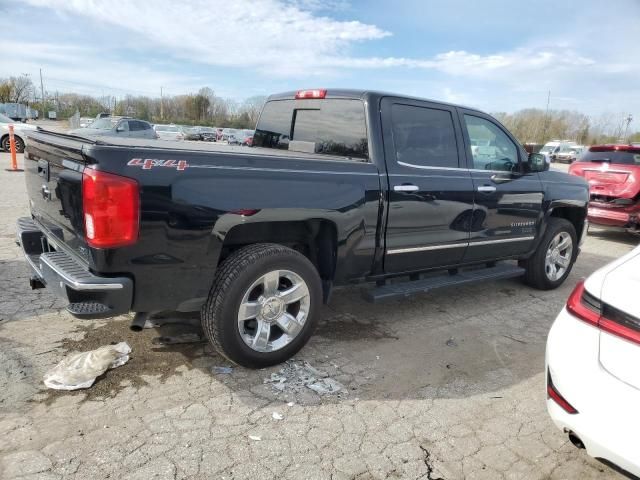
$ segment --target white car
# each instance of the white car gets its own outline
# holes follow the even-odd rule
[[[153,128],[157,134],[159,139],[164,140],[169,140],[178,141],[184,139],[184,134],[182,130],[179,126],[175,125],[164,125],[156,124]]]
[[[626,255],[595,272],[585,281],[578,284],[551,328],[546,346],[547,388],[547,409],[555,424],[568,435],[574,445],[585,448],[590,456],[604,460],[640,477],[640,443],[638,439],[640,428],[640,304],[637,297],[640,292],[640,245]]]
[[[0,114],[0,149],[8,152],[10,150],[9,125],[14,125],[14,138],[17,152],[21,154],[24,150],[25,144],[25,139],[28,132],[37,130],[37,127],[34,125],[17,122],[2,114]]]

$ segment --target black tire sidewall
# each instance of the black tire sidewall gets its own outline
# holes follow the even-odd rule
[[[577,235],[573,226],[568,220],[553,217],[549,219],[549,224],[542,241],[535,255],[535,263],[534,268],[539,269],[540,276],[543,280],[547,289],[555,289],[563,283],[571,272],[574,263],[577,257],[578,253]],[[546,267],[545,263],[546,255],[550,244],[555,237],[562,232],[566,232],[571,236],[572,242],[572,255],[571,262],[564,274],[557,280],[553,280],[549,279],[546,273]]]
[[[214,314],[214,320],[218,323],[219,341],[223,346],[227,357],[239,364],[250,367],[261,367],[281,363],[297,353],[307,342],[316,327],[322,294],[322,289],[320,279],[314,266],[303,256],[292,250],[284,251],[261,259],[245,268],[234,278],[229,288],[223,293],[224,299],[221,305]],[[310,294],[310,306],[307,318],[301,332],[286,346],[279,350],[272,352],[258,352],[250,348],[243,340],[237,325],[237,319],[240,302],[249,287],[261,276],[273,270],[289,270],[300,276],[305,282]]]
[[[16,145],[16,152],[19,153],[23,153],[24,149],[24,142],[20,137],[16,136],[14,136],[15,141]],[[2,143],[0,146],[5,152],[10,152],[10,140],[9,136],[7,136],[3,138]]]

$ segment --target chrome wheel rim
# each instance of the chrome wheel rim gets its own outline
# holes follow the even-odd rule
[[[310,307],[310,296],[308,287],[304,280],[297,274],[288,270],[275,270],[262,275],[246,290],[239,307],[237,322],[240,335],[247,346],[258,352],[271,352],[279,350],[290,344],[301,332],[307,319]]]
[[[556,281],[560,279],[567,271],[571,263],[573,248],[573,242],[571,236],[566,232],[559,232],[553,239],[549,245],[545,259],[545,272],[549,280]]]

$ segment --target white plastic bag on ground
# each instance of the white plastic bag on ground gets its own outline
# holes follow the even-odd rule
[[[44,384],[49,388],[59,390],[73,390],[91,387],[97,377],[103,374],[106,370],[124,365],[129,359],[130,347],[125,341],[114,345],[104,346],[91,351],[79,353],[65,359],[44,375]]]

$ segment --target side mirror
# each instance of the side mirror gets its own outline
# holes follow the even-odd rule
[[[124,127],[123,126],[119,126],[116,128],[116,132],[120,133],[125,131]]]
[[[538,153],[530,153],[528,159],[529,171],[534,172],[541,172],[549,170],[549,164],[545,155]]]

